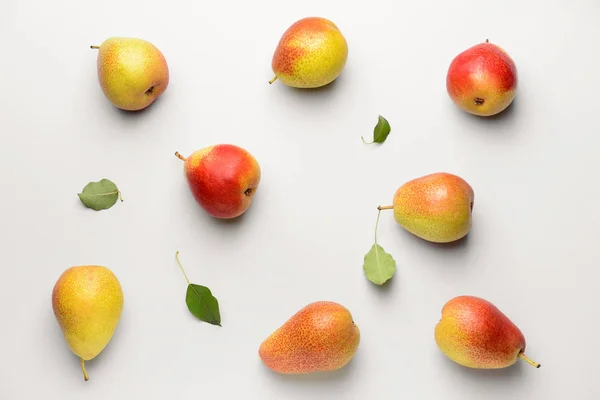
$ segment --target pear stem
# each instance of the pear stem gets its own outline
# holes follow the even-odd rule
[[[270,80],[269,83],[270,84],[271,84],[277,80],[279,78],[276,76]]]
[[[188,285],[191,285],[191,283],[183,268],[181,261],[180,263],[179,255],[179,251],[177,251],[176,254],[176,258],[180,268],[185,278],[188,283]]]
[[[176,151],[175,154],[175,156],[179,158],[181,160],[185,162],[186,160],[186,158],[182,156],[179,152]]]
[[[83,372],[85,382],[86,381],[90,380],[89,379],[85,366],[83,358],[80,359],[80,360],[82,372]]]
[[[542,365],[530,359],[523,353],[519,353],[519,357],[521,358],[531,365],[537,368],[540,368],[541,366]]]
[[[374,242],[377,246],[377,233],[379,220],[380,218],[381,211],[378,207],[378,213],[376,221],[375,229],[374,234]]]
[[[100,47],[95,45],[91,45],[90,48],[93,49],[99,49]]]
[[[377,209],[381,211],[382,210],[389,210],[394,208],[394,206],[392,205],[388,206],[378,206]]]

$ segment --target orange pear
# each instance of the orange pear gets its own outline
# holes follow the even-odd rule
[[[360,341],[360,332],[352,317],[351,313],[343,306],[334,302],[320,301],[305,306],[263,341],[259,349],[259,355],[262,361],[269,369],[282,374],[302,374],[336,370],[342,368],[352,359],[356,352]]]

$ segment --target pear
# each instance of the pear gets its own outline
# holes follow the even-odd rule
[[[448,69],[446,80],[446,86],[448,94],[452,100],[460,109],[474,115],[486,117],[498,114],[507,108],[514,100],[518,84],[518,74],[516,64],[507,52],[501,47],[486,40],[463,51],[453,59]]]
[[[431,242],[442,243],[452,242],[462,238],[470,231],[472,224],[472,212],[474,201],[474,192],[472,188],[464,179],[449,173],[439,172],[420,177],[407,182],[398,188],[394,196],[392,206],[379,206],[378,210],[393,209],[396,222],[409,232],[423,239]]]
[[[529,359],[525,354],[526,341],[522,333],[516,325],[492,303],[484,299],[473,296],[459,296],[447,301],[442,310],[442,317],[435,329],[435,341],[442,352],[450,359],[460,365],[471,368],[482,369],[498,369],[508,367],[516,363],[519,358],[538,368],[540,364]]]
[[[360,332],[348,309],[337,303],[326,301],[318,301],[310,304],[301,309],[263,341],[259,349],[259,355],[262,361],[269,369],[282,374],[304,374],[337,370],[345,366],[354,356],[358,348],[360,340]]]
[[[144,109],[155,101],[167,88],[169,81],[169,71],[167,63],[161,51],[151,43],[142,39],[125,37],[113,37],[106,40],[99,46],[91,46],[91,48],[99,50],[97,58],[97,70],[99,82],[105,97],[115,106],[123,110],[134,111]]]
[[[195,151],[187,157],[182,156],[178,151],[174,154],[184,162],[184,174],[189,188],[198,204],[211,216],[220,219],[231,219],[242,215],[250,208],[253,198],[257,191],[261,177],[261,168],[254,156],[244,149],[238,146],[230,144],[218,144],[200,149]]]
[[[64,337],[71,351],[79,357],[84,378],[87,382],[88,376],[84,362],[95,358],[107,345],[111,339],[119,322],[123,307],[124,298],[121,286],[117,278],[111,270],[103,266],[87,265],[68,268],[59,278],[55,284],[52,294],[52,305],[54,314],[62,331]]]
[[[269,83],[273,83],[277,78],[288,86],[298,88],[315,88],[325,86],[338,78],[344,68],[348,55],[348,46],[346,40],[337,26],[330,20],[320,17],[308,17],[300,20],[291,25],[283,34],[277,46],[272,59],[272,66],[275,76]]]

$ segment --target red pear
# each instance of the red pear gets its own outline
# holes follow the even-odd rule
[[[490,116],[500,113],[511,104],[515,97],[518,79],[516,65],[508,53],[498,46],[487,41],[484,43],[478,44],[467,49],[454,58],[450,65],[447,75],[447,92],[454,103],[463,110],[472,114],[480,116]]]
[[[516,363],[519,358],[538,368],[541,365],[525,356],[526,341],[522,332],[503,312],[490,302],[482,298],[473,296],[457,296],[446,303],[442,309],[442,317],[435,328],[435,341],[442,352],[450,359],[460,365],[471,368],[480,369],[498,369],[508,367]]]
[[[246,149],[230,144],[219,144],[196,151],[186,158],[177,152],[174,154],[184,162],[184,173],[190,189],[196,201],[211,216],[222,219],[229,219],[237,217],[246,212],[250,206],[259,184],[261,176],[261,170],[257,161]]]

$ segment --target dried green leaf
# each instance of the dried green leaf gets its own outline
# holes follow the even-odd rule
[[[87,207],[97,211],[111,208],[117,201],[121,195],[116,185],[111,181],[107,179],[101,179],[101,181],[88,183],[78,195],[82,203]]]
[[[391,131],[391,128],[389,123],[384,117],[380,116],[378,118],[378,122],[374,129],[373,138],[373,142],[366,142],[363,137],[361,137],[364,143],[368,144],[377,143],[383,143],[387,138]]]
[[[379,245],[376,242],[365,256],[363,268],[367,278],[373,283],[377,285],[382,285],[388,280],[392,278],[396,270],[396,263],[392,256],[388,253]]]
[[[217,325],[221,326],[221,319],[218,301],[212,294],[209,288],[199,285],[193,284],[189,284],[187,289],[186,298],[186,303],[190,312],[196,317],[202,321],[206,322],[213,325]]]

